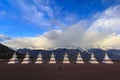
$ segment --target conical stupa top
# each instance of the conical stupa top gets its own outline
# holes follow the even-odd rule
[[[110,60],[110,59],[107,53],[105,53],[104,61],[105,60]]]
[[[27,52],[25,56],[27,58],[31,57],[30,56],[28,52]]]
[[[64,56],[64,57],[68,57],[67,51]]]
[[[17,58],[17,56],[15,52],[14,53],[12,57],[14,58]]]
[[[37,57],[40,58],[42,57],[41,53],[39,53]]]
[[[91,57],[95,57],[94,52],[93,54],[92,52]]]
[[[80,53],[78,53],[77,57],[81,57]]]
[[[91,54],[91,59],[89,60],[96,60],[94,53]]]
[[[52,51],[51,57],[55,57],[54,53]]]
[[[78,60],[83,60],[79,52],[77,55],[77,60],[80,61]]]
[[[91,57],[92,59],[94,57],[95,58],[94,52],[93,54],[92,52]]]

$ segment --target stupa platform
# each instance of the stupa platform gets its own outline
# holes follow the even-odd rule
[[[90,60],[89,63],[94,64],[99,64],[99,62],[95,60],[94,62],[94,60]]]
[[[56,64],[56,61],[49,61],[49,64]]]
[[[63,60],[63,64],[70,64],[70,60]]]
[[[22,64],[30,64],[32,62],[27,60],[25,62],[25,60],[20,63]]]
[[[7,63],[9,64],[15,64],[19,63],[19,61],[15,61],[13,60],[12,62],[12,60]]]
[[[44,62],[40,60],[39,62],[39,60],[34,63],[36,64],[42,64]]]
[[[107,61],[102,61],[102,63],[107,64],[114,64],[114,62],[110,60],[105,60]]]
[[[77,64],[84,64],[84,61],[76,61]]]

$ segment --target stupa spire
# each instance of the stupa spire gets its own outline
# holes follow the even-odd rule
[[[68,64],[70,63],[68,56],[68,54],[66,52],[63,59],[63,63]]]
[[[113,64],[114,63],[109,57],[107,53],[105,53],[105,56],[103,61],[101,62],[104,63],[109,64]]]
[[[36,60],[35,64],[42,64],[43,62],[43,61],[41,53],[39,53]]]
[[[81,53],[78,53],[76,63],[80,64],[78,63],[84,63],[84,62],[80,54]]]
[[[98,64],[99,63],[95,57],[94,52],[93,54],[92,52],[91,57],[89,61],[89,63],[94,64]]]
[[[14,53],[12,57],[8,63],[9,64],[14,64],[19,63],[16,53]]]
[[[22,64],[27,64],[31,63],[29,56],[30,58],[30,56],[28,52],[27,52],[24,59],[23,58]]]
[[[55,56],[53,52],[52,53],[50,56],[51,57],[49,63],[50,64],[55,64],[56,62]]]

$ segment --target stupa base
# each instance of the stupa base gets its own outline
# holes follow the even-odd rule
[[[69,64],[71,62],[69,61],[63,61],[63,64]]]
[[[42,64],[44,62],[40,61],[36,61],[35,64]]]
[[[89,63],[94,64],[99,64],[99,62],[97,61],[89,61]]]
[[[114,64],[114,62],[110,61],[102,61],[102,63],[107,64]]]
[[[16,64],[20,62],[17,61],[9,61],[8,64]]]
[[[84,64],[84,61],[76,61],[77,64]]]
[[[24,61],[20,64],[27,64],[31,63],[31,61]]]
[[[56,64],[56,61],[49,61],[49,64]]]

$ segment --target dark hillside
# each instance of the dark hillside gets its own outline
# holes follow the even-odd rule
[[[15,51],[4,45],[0,43],[0,59],[10,59]],[[23,58],[23,55],[17,52],[18,58]]]

